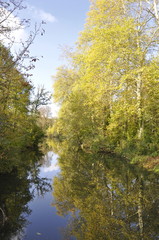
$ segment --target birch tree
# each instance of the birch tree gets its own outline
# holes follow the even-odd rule
[[[158,101],[159,97],[158,84],[159,73],[158,68],[159,33],[158,16],[158,1],[135,0],[119,1],[96,0],[91,2],[90,8],[84,29],[80,34],[75,52],[72,56],[72,67],[76,69],[77,77],[74,79],[71,91],[72,96],[78,95],[77,99],[74,103],[78,105],[77,109],[71,107],[71,96],[62,102],[62,112],[66,107],[70,106],[70,115],[72,119],[78,116],[78,112],[80,97],[84,96],[82,101],[82,105],[88,108],[89,122],[94,126],[96,138],[95,142],[105,146],[119,152],[128,151],[132,153],[132,149],[137,155],[150,154],[157,151],[159,130],[158,125],[159,106]],[[56,81],[55,86],[55,97],[61,86],[67,92],[65,85],[60,85],[60,82]],[[69,83],[72,78],[63,72],[65,76],[65,83]],[[83,130],[87,124],[88,118],[85,118],[81,125]],[[85,133],[89,139],[90,134],[86,129]],[[71,121],[67,127],[71,126]],[[95,138],[91,138],[93,143]]]

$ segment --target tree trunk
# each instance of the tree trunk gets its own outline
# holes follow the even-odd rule
[[[137,107],[138,123],[138,139],[141,139],[143,134],[143,127],[142,112],[141,99],[142,83],[141,75],[139,72],[137,79]]]
[[[142,204],[143,200],[143,184],[142,175],[139,181],[139,187],[138,202],[138,222],[140,234],[140,240],[143,240],[143,226],[144,228],[143,219],[143,202]]]

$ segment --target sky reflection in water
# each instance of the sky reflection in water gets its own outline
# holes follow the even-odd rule
[[[25,240],[41,240],[39,239],[46,240],[59,240],[63,239],[61,229],[66,226],[67,221],[69,217],[61,217],[56,214],[56,208],[52,206],[51,205],[53,201],[52,191],[47,193],[42,197],[37,195],[32,202],[29,203],[29,207],[32,211],[31,215],[27,218],[30,223],[26,230],[26,235],[24,239]],[[60,170],[58,165],[57,164],[57,155],[52,153],[53,152],[48,152],[48,153],[45,157],[44,161],[44,165],[40,168],[40,177],[44,178],[45,177],[50,179],[51,183],[54,176],[57,175]]]

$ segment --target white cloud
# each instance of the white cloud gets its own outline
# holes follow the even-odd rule
[[[28,11],[33,13],[32,16],[41,20],[43,20],[43,21],[52,23],[57,21],[57,19],[52,14],[41,9],[39,9],[34,6],[28,4],[27,7]]]
[[[45,165],[43,165],[42,170],[44,172],[50,172],[58,170],[60,170],[60,168],[58,164],[58,156],[51,151],[47,153],[44,157],[44,159]]]
[[[28,35],[26,29],[25,31],[25,26],[23,26],[19,17],[15,16],[14,15],[14,14],[9,12],[8,10],[4,8],[0,8],[0,22],[2,22],[0,28],[0,41],[7,45],[8,44],[12,42],[17,43],[18,43],[27,39]],[[33,18],[40,19],[41,21],[53,23],[53,22],[57,21],[57,20],[52,14],[41,9],[39,9],[31,5],[27,5],[27,11],[29,15]],[[7,28],[11,30],[12,31],[3,31]]]
[[[50,22],[52,23],[56,21],[56,19],[53,15],[42,10],[39,10],[39,15],[43,21]]]
[[[59,166],[57,164],[53,164],[49,167],[44,167],[43,170],[45,172],[50,172],[58,170],[60,170]]]
[[[7,44],[12,41],[17,42],[19,42],[25,38],[27,34],[26,33],[24,27],[21,23],[20,18],[16,17],[11,13],[4,8],[1,8],[0,11],[0,21],[3,21],[0,28],[0,40]],[[5,31],[6,28],[10,29],[10,31]]]

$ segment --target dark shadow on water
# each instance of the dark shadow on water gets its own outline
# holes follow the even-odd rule
[[[18,157],[22,158],[17,161],[22,163],[14,167],[11,171],[1,172],[0,177],[0,239],[6,240],[16,239],[22,240],[23,230],[28,223],[27,217],[31,213],[31,209],[28,206],[28,202],[32,200],[37,193],[37,191],[40,195],[44,195],[47,192],[51,190],[51,185],[47,178],[39,178],[39,165],[38,161],[42,158],[42,154],[39,152],[30,151],[23,153]]]
[[[149,171],[136,165],[132,165],[128,160],[112,154],[96,154],[86,153],[82,151],[68,151],[62,151],[58,158],[61,171],[56,165],[56,161],[57,155],[47,155],[44,157],[41,153],[33,152],[26,152],[21,155],[19,160],[20,164],[15,167],[10,171],[1,171],[0,178],[0,239],[5,240],[28,240],[35,239],[50,240],[54,239],[59,240],[97,240],[122,240],[159,240],[159,174]],[[53,189],[51,188],[53,175],[54,176]],[[51,193],[53,190],[53,197]]]

